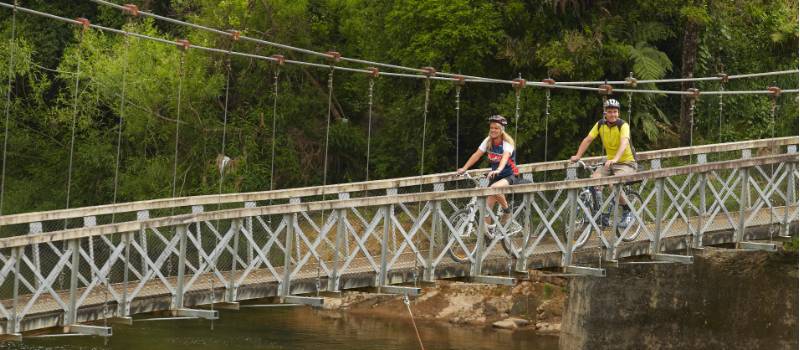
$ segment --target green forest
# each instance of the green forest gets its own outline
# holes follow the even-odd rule
[[[75,207],[177,196],[254,191],[366,180],[369,148],[369,180],[453,171],[472,153],[487,132],[485,117],[499,113],[512,120],[509,130],[518,143],[518,164],[568,158],[601,114],[602,96],[596,92],[556,89],[530,87],[520,90],[519,120],[515,122],[516,92],[510,84],[468,82],[460,89],[454,82],[431,80],[427,111],[424,79],[382,76],[374,78],[372,113],[369,105],[370,75],[335,70],[330,105],[328,95],[330,69],[229,56],[227,50],[270,56],[278,53],[291,60],[330,64],[325,58],[247,41],[124,12],[86,0],[20,0],[20,6],[68,18],[86,17],[94,24],[214,48],[220,52],[183,51],[172,45],[104,32],[0,7],[0,65],[4,112],[8,110],[3,214],[64,208]],[[239,30],[242,35],[320,52],[335,51],[347,57],[418,68],[429,66],[439,71],[501,79],[576,81],[623,80],[632,74],[637,80],[728,75],[798,69],[798,4],[796,0],[596,0],[423,0],[176,0],[170,1],[128,0],[141,10],[223,30]],[[660,93],[612,94],[623,103],[622,118],[629,121],[637,151],[798,134],[798,93],[786,93],[775,98],[775,119],[769,94],[701,95],[694,106],[694,130],[689,129],[689,97]],[[636,90],[765,90],[770,86],[798,89],[797,73],[721,82],[638,84]],[[232,159],[220,184],[218,159],[223,153]],[[326,133],[330,113],[327,168],[325,172]],[[363,69],[367,66],[338,61],[340,66]],[[120,146],[119,175],[116,171],[118,141]],[[424,169],[420,169],[424,131]],[[273,171],[272,144],[276,145]],[[276,71],[278,96],[274,97]]]

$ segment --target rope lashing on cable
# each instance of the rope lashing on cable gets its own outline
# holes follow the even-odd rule
[[[461,90],[465,84],[465,80],[463,76],[455,76],[456,81],[454,81],[455,89],[455,101],[456,123],[456,136],[455,140],[456,156],[456,167],[460,167],[460,159],[459,155],[460,149],[460,112],[461,108],[460,106]]]
[[[696,107],[696,103],[699,97],[700,93],[699,89],[694,88],[690,88],[686,90],[693,93],[690,98],[689,119],[689,147],[693,146],[693,141],[694,119],[694,115]]]
[[[374,91],[375,79],[379,77],[380,73],[378,69],[374,67],[370,67],[367,69],[373,73],[369,73],[368,90],[368,120],[367,141],[366,160],[365,181],[369,181],[370,162],[371,138],[372,123],[373,107],[373,97]]]
[[[284,56],[276,54],[272,56],[275,60],[275,66],[273,74],[273,98],[272,121],[271,139],[272,143],[271,148],[270,177],[270,184],[269,189],[274,190],[274,178],[275,158],[276,136],[277,107],[278,101],[280,67],[284,64],[285,60]]]
[[[14,7],[12,10],[12,24],[11,37],[9,41],[9,66],[7,82],[6,101],[5,108],[4,135],[2,161],[2,173],[0,176],[0,216],[3,212],[5,185],[5,177],[7,161],[7,152],[9,129],[9,120],[11,101],[12,84],[14,75],[14,60],[16,52],[16,18],[18,1],[14,0]]]
[[[177,179],[178,152],[179,148],[179,139],[181,111],[182,93],[185,64],[185,57],[187,50],[191,47],[191,43],[188,40],[182,39],[177,41],[181,45],[177,47],[180,49],[179,58],[178,81],[176,116],[175,142],[174,157],[172,191],[172,197],[175,197],[176,193]]]

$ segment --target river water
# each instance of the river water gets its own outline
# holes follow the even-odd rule
[[[201,350],[222,349],[227,350],[290,349],[337,350],[343,349],[408,350],[420,348],[409,317],[381,318],[322,311],[300,306],[294,307],[278,307],[244,308],[238,311],[221,310],[220,319],[213,322],[206,320],[184,320],[136,322],[131,326],[113,325],[114,334],[104,345],[104,339],[97,337],[26,338],[22,343],[0,343],[0,348],[25,350],[42,349],[128,349],[169,350],[182,349]],[[417,320],[418,325],[425,349],[498,349],[553,350],[558,349],[558,338],[553,336],[540,336],[531,331],[520,331],[514,332],[475,327],[456,326],[445,323]]]

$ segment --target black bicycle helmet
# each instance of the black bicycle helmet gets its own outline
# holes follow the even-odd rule
[[[615,99],[609,99],[604,102],[604,108],[613,108],[620,109],[621,107],[621,105],[619,101]]]
[[[507,119],[500,115],[493,115],[486,119],[491,123],[491,122],[495,122],[500,124],[503,126],[507,126]]]

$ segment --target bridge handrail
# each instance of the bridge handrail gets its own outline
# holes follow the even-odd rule
[[[683,166],[670,168],[643,171],[631,175],[558,181],[527,184],[500,188],[477,188],[386,196],[275,205],[250,208],[241,208],[157,218],[134,222],[127,222],[49,232],[40,234],[9,237],[0,239],[0,249],[26,246],[50,242],[70,240],[126,232],[136,232],[143,228],[183,225],[204,221],[224,220],[265,215],[292,214],[306,211],[332,210],[356,207],[369,207],[414,202],[488,196],[501,193],[505,194],[544,191],[577,189],[589,186],[611,185],[648,179],[654,179],[720,170],[743,168],[787,162],[798,162],[798,154],[791,153]]]
[[[76,218],[91,216],[116,214],[146,210],[162,209],[203,205],[223,204],[285,199],[302,197],[331,195],[346,192],[354,192],[424,185],[453,181],[452,173],[439,173],[427,175],[340,184],[231,194],[190,196],[177,198],[168,198],[113,204],[17,214],[0,216],[0,226]],[[798,136],[742,141],[639,152],[638,156],[641,161],[703,154],[792,145],[800,143]],[[545,162],[519,165],[520,172],[525,173],[560,170],[566,169],[569,164],[567,160]],[[490,169],[478,169],[469,172],[477,175],[488,171]],[[601,157],[587,157],[586,160],[595,160]]]

